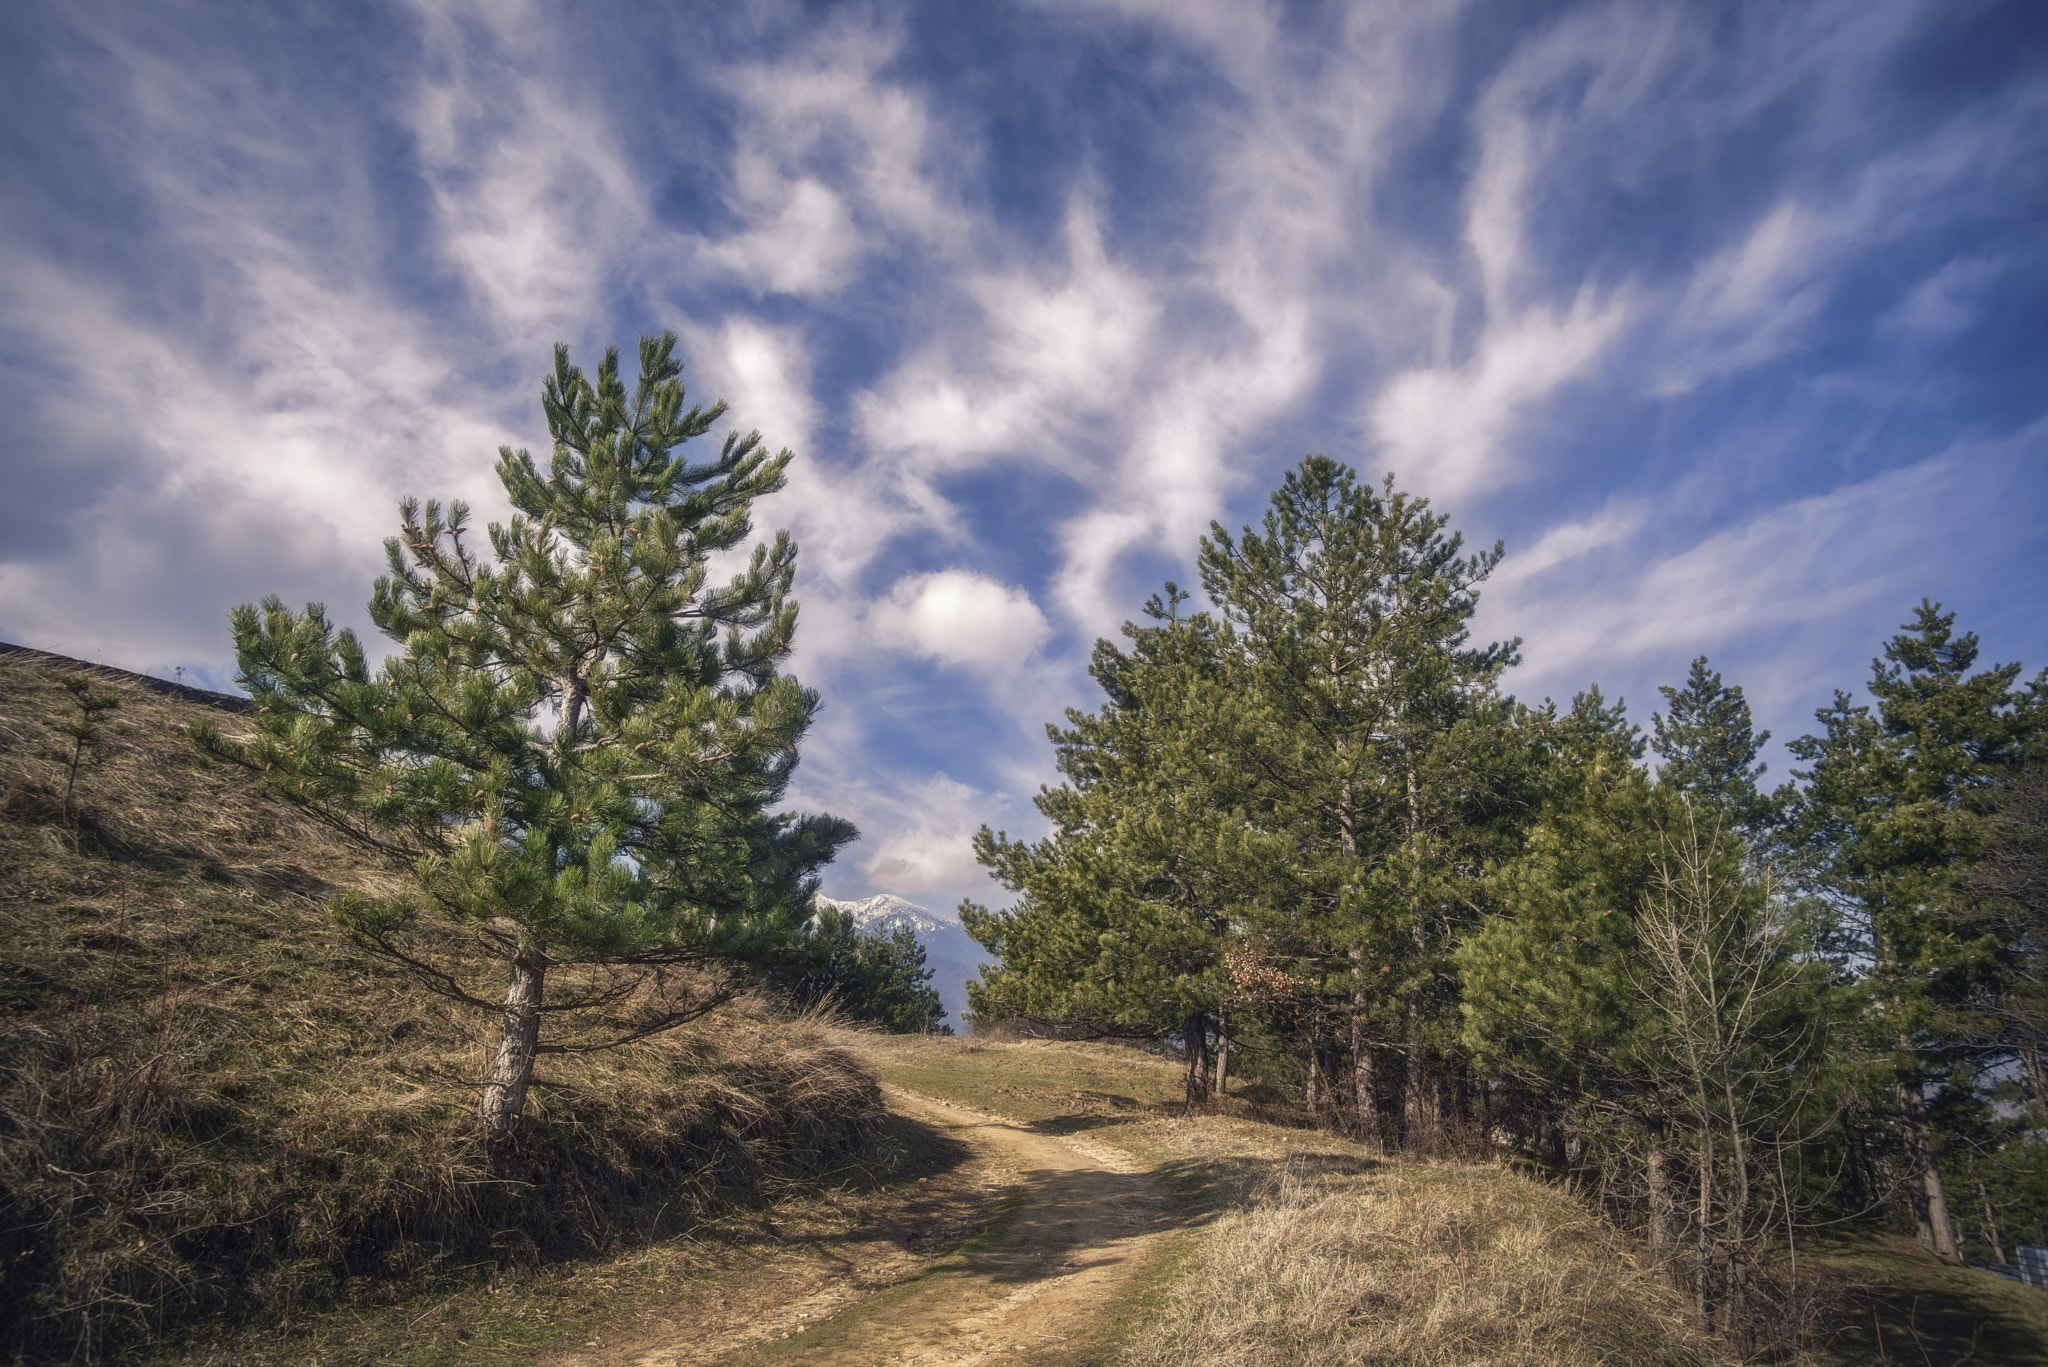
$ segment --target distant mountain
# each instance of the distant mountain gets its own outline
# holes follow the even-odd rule
[[[951,912],[934,912],[892,894],[884,893],[856,901],[844,901],[818,895],[817,904],[849,915],[863,932],[890,931],[899,926],[909,926],[926,952],[927,966],[935,971],[930,984],[938,991],[949,1018],[947,1023],[961,1031],[967,1009],[965,983],[978,978],[981,964],[994,957],[973,940]]]

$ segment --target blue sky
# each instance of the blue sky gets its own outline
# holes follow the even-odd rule
[[[979,823],[1036,831],[1028,796],[1052,775],[1042,724],[1094,699],[1086,657],[1166,577],[1185,581],[1208,523],[1251,521],[1284,468],[1318,450],[1430,496],[1475,543],[1508,543],[1480,625],[1528,641],[1508,687],[1530,700],[1599,683],[1642,720],[1700,652],[1743,686],[1780,741],[1801,733],[1924,594],[1954,606],[1996,659],[2048,664],[2048,9],[2027,3],[1261,5],[1252,0],[814,5],[27,3],[0,10],[0,639],[227,685],[227,609],[267,593],[323,602],[357,625],[401,495],[466,497],[487,515],[504,506],[489,471],[498,444],[542,446],[537,384],[559,339],[586,361],[649,330],[677,329],[693,393],[800,454],[789,489],[758,510],[803,545],[798,674],[826,697],[796,798],[854,819],[866,833],[826,880],[837,897],[889,890],[937,908],[991,893],[966,848]]]

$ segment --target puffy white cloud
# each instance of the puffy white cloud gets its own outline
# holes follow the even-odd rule
[[[879,638],[940,662],[998,675],[1022,666],[1053,633],[1044,616],[1028,593],[964,568],[903,577],[871,612],[870,620]]]

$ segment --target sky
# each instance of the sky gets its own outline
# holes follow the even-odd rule
[[[486,521],[507,508],[491,472],[499,445],[547,449],[538,389],[558,340],[592,368],[605,347],[673,328],[693,400],[726,399],[730,424],[797,452],[788,488],[757,506],[757,526],[800,541],[796,674],[825,700],[790,801],[861,826],[824,885],[842,899],[888,890],[933,908],[1006,898],[972,861],[973,830],[1042,831],[1030,797],[1054,776],[1043,725],[1098,701],[1086,660],[1168,578],[1191,585],[1200,537],[1255,520],[1285,470],[1315,451],[1427,497],[1473,545],[1508,548],[1481,601],[1480,639],[1526,638],[1506,687],[1528,701],[1599,685],[1643,723],[1700,653],[1745,690],[1772,742],[1770,771],[1925,596],[1954,608],[1992,660],[2048,665],[2048,8],[2032,2],[1262,4],[1254,0],[694,4],[15,0],[0,25],[0,640],[231,689],[230,608],[275,592],[372,633],[364,607],[402,496],[466,498]]]

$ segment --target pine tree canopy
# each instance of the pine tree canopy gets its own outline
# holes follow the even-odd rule
[[[1937,998],[1963,991],[1973,962],[1989,947],[1958,939],[1952,919],[1961,873],[1981,854],[1987,833],[1982,814],[1967,798],[2020,769],[2048,722],[2041,683],[2017,690],[2017,663],[1975,672],[1978,638],[1954,632],[1954,616],[1925,601],[1872,665],[1874,709],[1843,693],[1817,714],[1826,732],[1798,740],[1789,748],[1812,768],[1795,776],[1808,782],[1798,817],[1798,834],[1826,866],[1826,883],[1837,912],[1830,944],[1845,966],[1893,980],[1886,989],[1914,1019]]]
[[[886,930],[863,931],[850,915],[827,907],[814,918],[812,953],[772,968],[766,978],[768,988],[798,1008],[825,1007],[895,1034],[953,1033],[939,1022],[945,1013],[939,993],[929,985],[935,971],[927,966],[927,953],[911,926],[899,925]]]
[[[674,335],[641,339],[639,383],[628,392],[611,349],[590,380],[559,346],[541,401],[554,446],[544,471],[526,451],[501,450],[497,470],[515,515],[487,529],[488,556],[473,546],[467,507],[406,499],[369,615],[403,650],[373,671],[355,634],[336,628],[318,603],[295,613],[273,598],[231,616],[241,674],[256,704],[253,736],[201,738],[210,750],[263,772],[274,787],[364,838],[416,854],[415,891],[401,898],[347,897],[335,915],[360,945],[405,965],[437,992],[497,1012],[475,974],[488,966],[450,948],[478,944],[512,972],[534,1039],[507,1042],[530,1075],[531,1053],[600,1047],[699,1015],[719,993],[679,996],[672,976],[616,972],[633,967],[760,964],[800,951],[818,869],[857,833],[833,817],[776,813],[819,698],[778,669],[793,640],[795,547],[785,533],[757,546],[729,583],[711,583],[710,561],[750,537],[752,503],[782,487],[791,452],[769,453],[758,433],[727,436],[714,458],[695,464],[678,449],[711,430],[725,407],[685,407]],[[537,1043],[539,1013],[633,999],[641,1011],[612,1035]],[[569,964],[609,971],[577,979],[556,1002],[542,988],[548,969]]]
[[[1219,637],[1210,618],[1179,612],[1186,597],[1171,585],[1147,606],[1155,626],[1125,625],[1130,652],[1099,641],[1092,670],[1110,699],[1097,714],[1069,712],[1069,729],[1048,728],[1066,785],[1042,793],[1036,802],[1055,827],[1046,841],[1024,843],[984,828],[975,839],[977,856],[1003,884],[1022,895],[1014,908],[998,913],[964,903],[961,917],[972,935],[1003,959],[968,990],[977,1019],[1057,1018],[1116,1035],[1155,1037],[1184,1028],[1188,1018],[1213,1010],[1223,997],[1223,957],[1232,906],[1243,890],[1231,881],[1244,822],[1233,814],[1235,785],[1215,746],[1209,719],[1223,703],[1215,688]]]
[[[1468,556],[1445,516],[1386,481],[1375,489],[1337,461],[1310,455],[1283,479],[1259,527],[1234,536],[1216,524],[1198,550],[1203,584],[1233,635],[1226,654],[1228,691],[1244,702],[1227,738],[1236,767],[1256,778],[1266,866],[1258,940],[1288,960],[1343,1015],[1369,1014],[1407,1034],[1434,1016],[1450,974],[1444,928],[1457,917],[1501,809],[1519,801],[1503,736],[1511,718],[1494,693],[1498,679],[1516,660],[1519,640],[1472,648],[1467,642],[1481,584],[1499,562],[1502,546]]]

